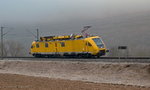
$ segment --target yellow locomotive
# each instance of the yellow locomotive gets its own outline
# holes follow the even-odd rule
[[[88,36],[84,37],[83,35],[69,35],[67,36],[54,36],[40,37],[40,40],[34,41],[33,40],[32,45],[30,50],[30,54],[31,54],[35,57],[52,57],[61,56],[66,57],[70,56],[77,57],[99,57],[105,55],[108,50],[107,50],[105,45],[101,38],[102,37],[96,36]]]

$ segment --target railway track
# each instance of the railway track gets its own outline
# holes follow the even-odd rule
[[[4,58],[0,58],[0,60],[25,60],[40,61],[75,61],[90,62],[131,62],[146,63],[150,63],[150,57],[107,57],[93,58],[70,58],[72,57],[68,58],[59,57],[55,58],[57,57],[53,58],[42,58],[28,57],[2,57]]]
[[[55,59],[53,58],[60,59],[60,58],[63,59],[150,59],[150,57],[107,57],[93,58],[83,58],[69,57],[53,57],[49,58],[41,58],[44,59]],[[12,59],[10,58],[14,59],[12,58],[16,59],[14,58],[18,59],[16,58],[20,59],[18,58],[31,59],[37,59],[39,58],[31,57],[2,57],[5,59]],[[0,58],[2,58],[1,56]]]

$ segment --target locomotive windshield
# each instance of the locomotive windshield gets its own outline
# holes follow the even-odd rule
[[[93,38],[93,40],[99,48],[104,48],[104,45],[101,39],[99,38]]]

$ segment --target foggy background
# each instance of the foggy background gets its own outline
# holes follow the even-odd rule
[[[84,26],[89,25],[93,27],[87,32],[96,35],[101,35],[108,49],[116,48],[117,46],[124,45],[128,46],[130,55],[133,56],[150,56],[150,0],[10,0],[0,0],[0,26],[5,27],[3,32],[8,32],[4,37],[5,42],[11,40],[20,42],[24,47],[26,51],[25,55],[29,55],[28,54],[30,47],[32,41],[37,39],[32,35],[33,32],[36,36],[36,29],[38,28],[40,31],[40,36],[59,35],[69,35],[73,33],[79,34]]]

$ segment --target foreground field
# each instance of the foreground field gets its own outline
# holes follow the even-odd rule
[[[150,90],[150,88],[136,86],[124,85],[107,84],[94,83],[79,81],[64,80],[60,79],[52,79],[40,77],[36,77],[20,75],[12,74],[0,74],[0,90]]]
[[[49,79],[54,79],[53,83],[54,82],[58,81],[71,80],[78,81],[77,83],[81,83],[79,81],[88,82],[92,82],[94,82],[90,84],[98,85],[93,83],[108,83],[106,84],[100,84],[100,86],[107,85],[106,88],[109,90],[113,90],[112,89],[108,89],[110,85],[110,87],[115,86],[112,84],[115,84],[120,87],[120,86],[124,85],[122,88],[125,86],[129,86],[150,87],[150,64],[148,63],[119,63],[121,62],[116,63],[96,62],[89,62],[69,61],[36,61],[30,60],[32,61],[14,60],[2,60],[4,61],[0,61],[0,73],[5,75],[1,75],[0,77],[6,76],[6,80],[9,80],[8,77],[12,78],[11,76],[15,77],[13,78],[15,79],[9,79],[13,81],[9,83],[12,83],[14,80],[18,80],[19,76],[18,75],[24,75],[28,76],[45,78],[47,78],[38,82],[36,86],[40,86],[38,83],[42,83],[41,85],[41,87],[46,85],[48,86],[49,84],[46,84],[46,82],[50,82]],[[22,83],[28,79],[26,80],[31,77],[27,77],[24,79],[19,79]],[[72,83],[71,86],[67,86],[67,84],[63,85],[67,88],[68,87],[73,88],[74,86]],[[79,88],[82,88],[82,86],[74,84]],[[34,80],[32,81],[29,80],[29,86],[30,84],[30,83],[34,82]],[[35,81],[38,80],[40,80],[40,78],[35,78]],[[69,84],[73,81],[67,81],[68,85]],[[83,87],[85,88],[89,86],[89,83],[88,84],[86,83],[87,86]],[[56,86],[55,85],[57,84],[50,84]],[[17,75],[11,75],[13,74],[17,74]],[[42,90],[44,89],[40,89],[38,90]]]

